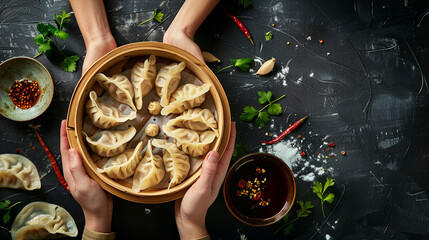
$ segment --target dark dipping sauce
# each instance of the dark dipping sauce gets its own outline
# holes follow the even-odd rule
[[[230,187],[230,192],[231,200],[235,208],[244,216],[250,218],[269,218],[274,216],[282,210],[287,200],[288,191],[286,183],[287,176],[281,171],[281,167],[274,162],[267,159],[260,160],[252,159],[239,166],[231,178]]]
[[[23,80],[19,80],[15,81],[9,91],[9,95],[14,104],[18,107],[22,109],[28,109],[32,107],[38,102],[40,95],[40,90],[39,85],[37,81],[30,81],[27,79],[21,79]]]

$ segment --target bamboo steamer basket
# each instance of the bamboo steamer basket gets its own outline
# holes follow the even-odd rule
[[[210,70],[208,66],[189,53],[179,48],[167,44],[156,42],[141,42],[125,45],[117,48],[108,53],[92,65],[88,71],[82,76],[75,89],[70,102],[67,119],[67,129],[68,139],[71,147],[76,149],[80,153],[86,170],[90,177],[99,183],[103,189],[123,199],[139,203],[152,204],[172,201],[183,197],[189,187],[197,180],[201,173],[201,167],[180,184],[169,189],[150,189],[136,193],[126,186],[97,171],[97,166],[92,159],[84,140],[82,133],[85,114],[86,116],[85,105],[89,98],[88,95],[91,90],[101,93],[102,89],[98,85],[93,77],[97,73],[102,72],[109,76],[115,73],[120,73],[127,61],[137,57],[148,56],[152,54],[156,56],[178,62],[183,61],[186,63],[186,67],[203,83],[210,83],[211,87],[209,92],[213,100],[217,114],[219,136],[211,146],[211,150],[217,150],[222,157],[228,143],[231,126],[231,115],[228,100],[222,86],[214,73]]]

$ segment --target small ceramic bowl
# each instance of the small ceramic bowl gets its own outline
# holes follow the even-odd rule
[[[284,217],[291,209],[295,199],[296,189],[295,181],[292,172],[285,162],[273,155],[262,153],[253,153],[245,156],[237,161],[230,169],[225,179],[223,190],[225,203],[232,215],[242,222],[252,226],[266,226],[275,223]]]
[[[16,57],[7,60],[0,64],[0,114],[9,119],[16,121],[26,121],[31,120],[41,115],[49,106],[53,98],[54,88],[52,77],[46,68],[39,62],[31,58],[25,57]],[[37,81],[40,89],[40,95],[36,104],[30,108],[26,109],[22,109],[16,106],[15,105],[9,95],[9,91],[16,80],[21,80],[26,78],[30,81]]]

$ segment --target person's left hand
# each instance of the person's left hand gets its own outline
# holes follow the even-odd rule
[[[60,142],[64,176],[70,189],[71,194],[74,198],[81,206],[85,216],[85,225],[87,229],[97,232],[106,233],[111,232],[111,225],[113,205],[111,195],[107,193],[101,188],[99,184],[89,177],[84,168],[79,153],[74,149],[70,148],[67,137],[66,126],[66,122],[64,119],[61,124]]]
[[[230,137],[228,145],[221,159],[218,162],[219,155],[215,150],[208,153],[203,163],[201,174],[199,178],[185,194],[183,198],[175,201],[175,216],[177,225],[181,239],[193,239],[202,237],[208,235],[205,225],[205,218],[208,209],[217,197],[225,176],[234,150],[236,133],[235,124],[232,124]]]
[[[176,30],[172,27],[170,27],[165,34],[163,38],[163,42],[169,44],[173,45],[187,51],[192,54],[204,63],[205,62],[200,49],[198,45],[194,42],[192,37],[188,36],[185,32],[180,30]]]

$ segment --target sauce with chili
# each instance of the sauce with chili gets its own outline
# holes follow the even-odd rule
[[[256,160],[251,160],[238,167],[231,180],[230,194],[233,204],[240,213],[247,217],[254,218],[268,218],[274,216],[282,210],[287,200],[288,190],[285,184],[286,177],[277,164],[266,160],[260,161]]]
[[[37,81],[32,81],[27,79],[23,79],[21,80],[16,80],[11,87],[9,91],[9,95],[14,104],[18,107],[22,109],[28,109],[32,107],[38,102],[40,95],[40,90],[39,85]]]

